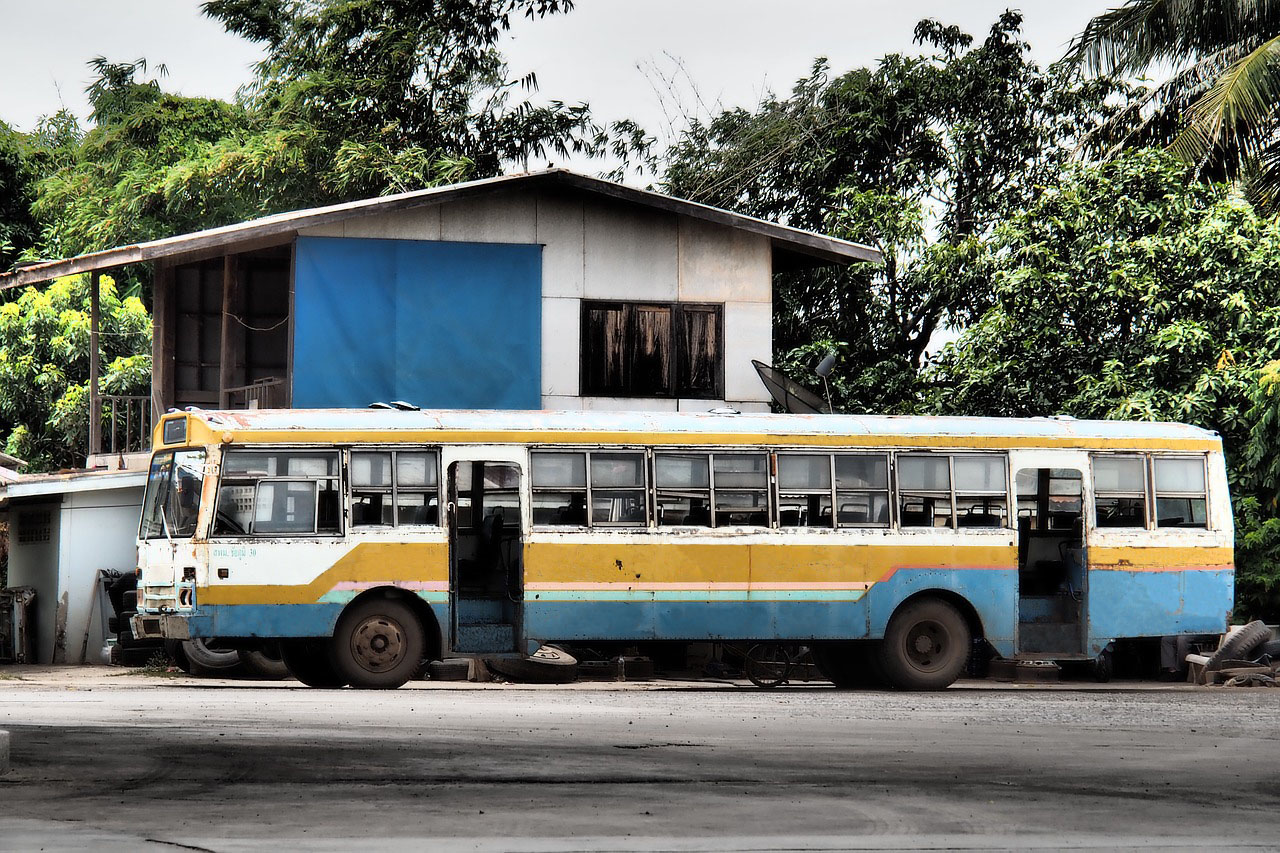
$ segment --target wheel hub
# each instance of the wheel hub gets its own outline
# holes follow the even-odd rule
[[[406,639],[404,630],[398,622],[385,616],[371,616],[359,624],[351,634],[351,649],[353,658],[366,670],[377,673],[388,671],[400,663],[407,651]]]
[[[907,635],[905,644],[908,658],[913,665],[919,669],[929,671],[937,668],[943,664],[947,648],[948,634],[945,628],[939,623],[930,620],[920,622],[913,626]]]

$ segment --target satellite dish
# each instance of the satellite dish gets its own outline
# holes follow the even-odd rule
[[[836,355],[833,353],[828,355],[816,366],[815,371],[816,375],[824,379],[830,374],[836,362]]]
[[[787,413],[804,414],[815,414],[830,413],[830,408],[822,397],[787,376],[781,370],[753,359],[752,364],[776,403]]]

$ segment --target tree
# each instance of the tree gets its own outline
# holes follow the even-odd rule
[[[42,289],[26,288],[17,299],[0,306],[0,418],[13,426],[6,438],[6,452],[29,461],[29,471],[46,471],[83,464],[88,424],[89,283],[87,274],[58,279]],[[100,382],[104,393],[149,395],[151,319],[138,297],[120,298],[114,280],[104,275],[100,283],[101,338],[103,373]]]
[[[1263,370],[1280,357],[1280,220],[1262,215],[1225,185],[1194,182],[1191,168],[1159,150],[1132,152],[1103,165],[1073,165],[1059,183],[983,241],[962,271],[966,286],[989,287],[993,304],[926,370],[934,411],[950,414],[1016,416],[1066,414],[1078,417],[1187,422],[1218,431],[1224,437],[1237,516],[1237,586],[1241,615],[1280,615],[1280,577],[1273,556],[1280,556],[1275,457],[1280,435],[1275,398]]]
[[[73,161],[43,180],[35,210],[44,223],[43,252],[63,256],[225,224],[273,213],[499,174],[503,169],[547,154],[644,152],[644,135],[627,121],[603,129],[592,124],[587,105],[536,104],[515,94],[537,88],[532,74],[512,81],[496,45],[515,14],[539,17],[569,10],[568,0],[250,0],[214,0],[203,8],[229,30],[264,45],[267,55],[238,104],[167,94],[142,60],[117,65],[100,57],[90,64],[98,75],[88,90],[95,123]]]
[[[35,197],[33,168],[27,157],[23,137],[0,121],[0,271],[6,271],[22,252],[33,244],[37,237],[37,226],[30,210]]]
[[[96,126],[81,139],[69,158],[64,157],[41,181],[34,211],[43,224],[42,251],[49,257],[65,257],[234,221],[258,213],[264,196],[269,204],[281,201],[266,190],[270,175],[221,172],[222,184],[195,180],[196,164],[208,160],[212,151],[223,150],[246,138],[252,122],[243,107],[212,99],[183,97],[164,93],[156,79],[138,80],[146,70],[145,60],[116,65],[99,58],[90,63],[99,74],[88,90]]]
[[[1083,82],[1067,68],[1041,69],[1027,57],[1019,13],[1005,12],[980,45],[956,28],[925,20],[916,27],[916,40],[933,51],[929,56],[886,55],[874,69],[856,69],[833,79],[822,59],[786,98],[768,97],[756,111],[731,110],[705,122],[693,121],[669,154],[663,184],[672,194],[877,245],[886,255],[885,265],[858,265],[847,270],[795,273],[780,277],[775,292],[775,359],[784,366],[812,360],[820,352],[836,348],[843,357],[834,386],[845,409],[888,411],[909,409],[915,405],[915,377],[936,330],[982,310],[985,290],[952,286],[951,268],[964,262],[968,241],[1029,200],[1071,154],[1081,133],[1109,113],[1105,99],[1117,90],[1106,80]]]
[[[1139,75],[1157,68],[1172,68],[1172,75],[1116,117],[1105,129],[1117,152],[1133,145],[1164,144],[1186,162],[1198,165],[1207,177],[1240,179],[1252,199],[1269,212],[1280,208],[1280,11],[1280,4],[1250,0],[1129,0],[1124,5],[1093,18],[1073,44],[1067,57],[1098,74]]]

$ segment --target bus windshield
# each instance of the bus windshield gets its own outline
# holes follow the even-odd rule
[[[190,538],[195,532],[198,514],[206,454],[204,450],[184,450],[156,454],[151,463],[144,501],[139,537],[145,540],[161,538]]]

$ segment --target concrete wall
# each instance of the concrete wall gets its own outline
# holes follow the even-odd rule
[[[727,404],[744,411],[769,411],[769,396],[750,363],[752,359],[772,361],[772,251],[766,237],[694,219],[578,193],[517,191],[457,201],[416,210],[360,218],[301,231],[303,236],[317,236],[542,244],[542,406],[551,409],[703,411]],[[585,299],[712,302],[724,304],[725,400],[581,397],[579,379],[581,301]]]
[[[70,492],[38,502],[21,501],[8,510],[11,525],[9,585],[36,587],[36,661],[42,664],[97,662],[106,634],[94,587],[98,569],[132,572],[136,566],[135,540],[143,494],[141,485]],[[50,536],[49,541],[23,542],[22,521],[44,511],[50,514]]]

